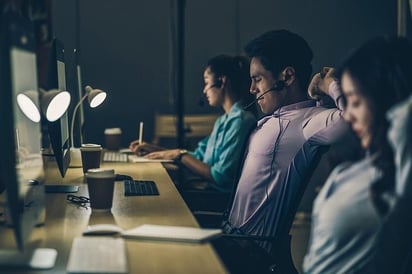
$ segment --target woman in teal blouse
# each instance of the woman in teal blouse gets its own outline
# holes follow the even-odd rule
[[[217,119],[215,123],[211,134],[198,143],[196,150],[191,152],[179,148],[175,149],[167,149],[151,144],[134,141],[130,145],[130,149],[138,155],[145,154],[147,158],[154,159],[171,159],[179,162],[195,174],[207,180],[210,187],[223,192],[230,192],[243,150],[243,146],[247,136],[256,123],[256,118],[252,113],[244,110],[243,105],[249,102],[250,98],[249,89],[250,85],[249,68],[249,62],[245,57],[237,56],[219,55],[209,60],[203,75],[205,86],[203,92],[207,99],[210,106],[216,107],[220,107],[224,110],[224,114]]]

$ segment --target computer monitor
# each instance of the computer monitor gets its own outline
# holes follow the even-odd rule
[[[45,195],[43,185],[37,183],[42,181],[44,176],[43,162],[41,152],[41,135],[40,124],[28,119],[17,105],[17,94],[29,90],[38,91],[36,58],[35,49],[35,38],[32,23],[27,19],[13,13],[7,13],[2,16],[0,25],[0,127],[2,132],[0,136],[0,181],[4,184],[6,198],[4,212],[6,222],[14,229],[15,247],[5,246],[0,246],[0,268],[5,265],[39,266],[36,261],[29,262],[37,252],[46,251],[43,249],[29,250],[25,247],[33,229],[39,222],[45,208]],[[49,249],[54,255],[55,260],[56,250]],[[54,260],[46,266],[53,267]],[[38,105],[38,98],[33,98],[36,102]]]
[[[69,143],[69,127],[68,116],[67,111],[61,118],[54,122],[47,122],[47,128],[50,139],[51,146],[60,172],[61,176],[64,177],[70,162]],[[66,74],[65,69],[64,48],[62,42],[57,39],[53,39],[52,44],[49,61],[48,71],[47,88],[48,90],[57,89],[62,91],[66,91]]]

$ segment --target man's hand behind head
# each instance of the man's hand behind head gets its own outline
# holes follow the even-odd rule
[[[335,69],[330,67],[324,67],[322,71],[319,73],[315,74],[308,88],[308,93],[310,97],[316,100],[320,100],[321,97],[329,95],[329,85],[335,80],[334,76],[335,72]]]

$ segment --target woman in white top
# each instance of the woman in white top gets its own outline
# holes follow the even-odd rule
[[[392,148],[388,141],[387,135],[390,122],[386,118],[387,111],[396,104],[406,99],[412,90],[412,45],[408,40],[401,38],[390,39],[376,38],[366,43],[356,51],[343,63],[341,70],[337,73],[346,102],[344,118],[350,123],[354,132],[359,138],[363,151],[363,156],[358,162],[341,164],[333,171],[315,201],[312,217],[312,227],[310,243],[304,262],[304,273],[370,273],[376,248],[377,236],[382,223],[391,211],[391,200],[387,197],[394,197],[396,186],[396,170],[403,168],[395,164],[394,156],[401,147]],[[318,86],[313,84],[311,92],[316,93]]]

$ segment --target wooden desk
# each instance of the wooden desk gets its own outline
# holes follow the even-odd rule
[[[174,225],[198,227],[198,224],[185,204],[167,173],[160,163],[119,164],[105,164],[101,167],[114,168],[116,173],[131,175],[135,179],[151,179],[155,181],[159,190],[160,196],[144,196],[124,197],[123,182],[116,182],[115,187],[112,213],[93,213],[90,208],[86,209],[66,201],[66,194],[47,194],[46,217],[45,225],[35,229],[31,239],[30,244],[42,247],[48,247],[57,248],[58,256],[55,267],[51,270],[45,271],[33,271],[29,273],[66,273],[66,267],[73,238],[80,236],[88,224],[107,223],[114,223],[126,230],[146,223],[151,224]],[[226,273],[226,270],[210,244],[198,244],[163,242],[136,240],[126,240],[129,269],[129,273]],[[87,186],[84,182],[82,168],[70,168],[62,182],[66,184],[75,184],[80,186],[80,191],[75,194],[88,196]],[[56,169],[48,168],[46,175],[46,182],[53,184],[61,181]]]

